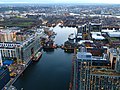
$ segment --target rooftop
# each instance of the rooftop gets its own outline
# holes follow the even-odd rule
[[[89,23],[92,25],[101,25],[101,23]]]
[[[117,30],[111,29],[113,30],[107,29],[102,29],[102,32],[113,32]]]
[[[101,40],[105,39],[101,34],[101,32],[91,32],[92,36],[93,39],[97,40]]]
[[[92,43],[94,42],[90,40],[89,40],[79,40],[81,41],[77,43],[80,44],[87,42]]]
[[[92,70],[92,74],[96,74],[104,76],[104,75],[113,76],[119,76],[120,78],[120,73],[117,73],[115,70],[103,68],[101,69],[94,69]]]
[[[16,32],[20,32],[20,28],[14,27],[10,28],[0,30],[0,34],[4,34],[7,33],[5,34]]]
[[[77,59],[78,59],[91,60],[92,58],[92,54],[91,53],[83,52],[77,52]]]
[[[109,37],[120,37],[120,32],[108,32]]]

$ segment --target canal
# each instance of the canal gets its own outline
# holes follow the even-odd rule
[[[66,53],[61,49],[56,49],[53,51],[48,52],[42,51],[43,53],[42,58],[38,61],[40,62],[33,63],[24,71],[23,75],[21,75],[19,79],[14,83],[14,86],[19,90],[22,88],[25,90],[67,90],[69,89],[69,85],[71,73],[72,61],[72,55],[74,55],[70,53]],[[59,44],[63,44],[67,39],[69,34],[71,33],[75,33],[73,32],[77,30],[74,28],[66,28],[64,27],[62,28],[58,26],[54,27],[56,28],[52,28],[57,34],[55,39],[55,43],[59,45]]]

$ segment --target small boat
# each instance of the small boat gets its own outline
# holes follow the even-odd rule
[[[75,34],[73,33],[71,33],[68,38],[68,40],[74,40],[75,38]]]
[[[60,24],[59,27],[63,28],[63,24]]]
[[[32,60],[35,61],[39,61],[40,57],[41,59],[42,53],[43,52],[38,52],[34,57]]]
[[[7,90],[17,90],[17,88],[15,86],[11,85],[10,84],[10,88],[9,86]],[[6,90],[6,89],[5,88],[5,90]]]
[[[52,40],[47,42],[46,42],[43,47],[43,49],[54,49],[55,48],[53,44],[55,42]]]

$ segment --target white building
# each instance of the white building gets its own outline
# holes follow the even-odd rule
[[[0,42],[0,52],[3,60],[8,59],[18,60],[16,61],[18,62],[22,62],[27,63],[31,60],[32,56],[34,56],[37,51],[38,53],[38,49],[39,50],[41,46],[40,45],[40,37],[37,36],[37,37],[34,35],[31,36],[24,41],[22,42]]]
[[[102,36],[101,32],[91,32],[91,35],[92,39],[97,40],[103,40],[106,39]]]

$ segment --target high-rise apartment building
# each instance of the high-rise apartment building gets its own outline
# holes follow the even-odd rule
[[[87,52],[85,48],[82,48],[82,50],[78,51],[76,55],[76,59],[75,57],[74,62],[73,77],[72,86],[72,90],[119,90],[120,88],[120,72],[118,72],[119,70],[119,66],[120,65],[116,64],[118,66],[116,70],[111,69],[110,61],[108,59],[96,56],[92,56],[92,54]]]
[[[120,90],[120,73],[117,73],[115,70],[102,68],[100,69],[94,68],[91,70],[90,79],[90,89],[87,90]]]

